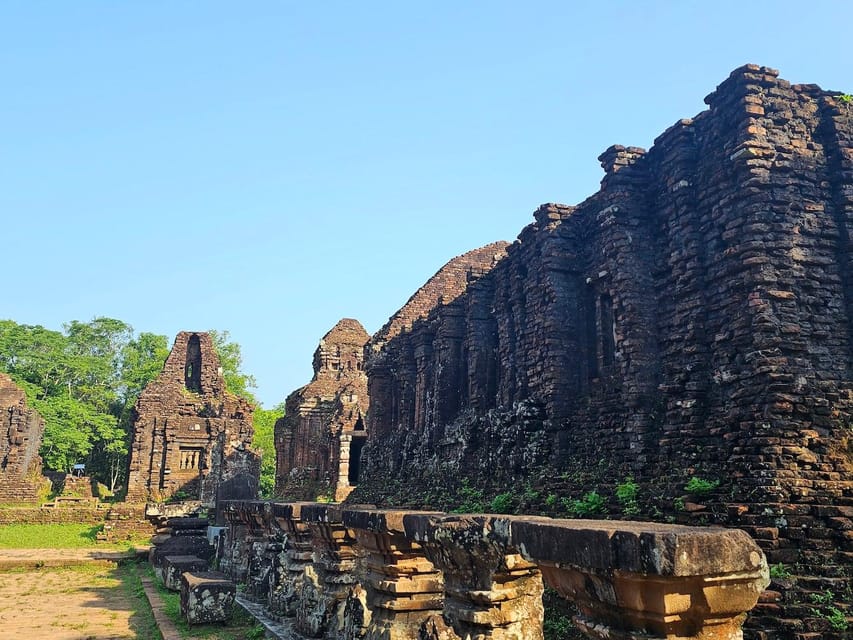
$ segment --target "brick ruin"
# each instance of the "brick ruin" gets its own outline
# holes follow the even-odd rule
[[[50,488],[50,482],[42,476],[42,462],[39,453],[45,423],[37,412],[27,406],[24,392],[6,374],[0,373],[0,503],[36,503]]]
[[[134,408],[134,425],[128,463],[128,502],[159,501],[185,499],[211,505],[219,498],[256,496],[260,471],[259,456],[250,449],[253,436],[252,407],[247,401],[227,391],[219,361],[209,334],[200,332],[180,332],[159,376],[145,387]]]
[[[843,638],[843,632],[828,621],[834,611],[847,611],[853,550],[853,477],[851,471],[853,372],[853,108],[837,94],[812,85],[791,85],[770,68],[748,65],[734,71],[706,100],[709,109],[664,131],[650,150],[615,145],[599,157],[606,174],[597,193],[576,206],[542,205],[500,262],[462,280],[462,289],[442,298],[434,294],[400,330],[377,334],[365,351],[371,405],[362,481],[350,499],[372,504],[448,508],[460,494],[488,499],[500,494],[515,510],[555,515],[594,489],[604,502],[595,507],[603,515],[740,527],[752,535],[779,570],[748,623],[752,638]],[[615,494],[631,478],[639,489],[629,505]]]
[[[328,496],[338,500],[344,500],[359,480],[361,451],[367,436],[365,418],[368,406],[367,393],[367,378],[363,369],[364,351],[369,335],[357,320],[344,318],[322,337],[313,358],[314,375],[311,382],[290,394],[286,400],[285,416],[275,424],[276,468],[276,494],[295,499],[316,499],[321,496]]]
[[[584,637],[600,640],[741,640],[745,612],[754,606],[768,582],[766,558],[744,531],[650,523],[592,521],[480,514],[456,514],[311,503],[229,501],[222,504],[227,526],[219,534],[215,564],[229,579],[242,584],[237,600],[282,638],[421,640],[542,640],[547,632],[543,619],[543,587],[550,587],[555,597],[576,607],[575,623]],[[192,549],[205,550],[206,537],[179,535],[158,543],[150,555],[157,572],[198,571],[200,558],[184,555]],[[174,533],[179,521],[169,520]]]
[[[487,273],[505,257],[508,243],[499,241],[471,251],[450,260],[409,299],[370,340],[365,349],[366,365],[368,372],[368,396],[381,399],[378,403],[372,404],[367,424],[384,429],[385,425],[399,423],[402,419],[401,410],[413,419],[422,420],[427,410],[436,410],[444,416],[450,410],[444,405],[452,404],[458,400],[458,390],[455,386],[458,372],[443,369],[439,380],[427,363],[435,353],[444,363],[455,367],[459,354],[445,354],[446,349],[454,349],[460,346],[456,333],[458,329],[452,318],[458,317],[463,295],[470,283]],[[431,314],[443,314],[448,320],[440,336],[421,335],[412,327],[422,325]],[[492,363],[474,354],[472,364],[475,369],[483,368],[482,373],[488,380],[497,375]],[[435,386],[429,395],[422,393],[427,385]]]

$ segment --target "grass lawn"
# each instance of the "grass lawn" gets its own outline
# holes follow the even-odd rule
[[[147,539],[125,541],[115,544],[97,543],[96,537],[102,528],[101,524],[83,524],[70,523],[66,524],[14,524],[0,525],[0,548],[13,549],[44,548],[97,548],[106,550],[119,549],[128,549],[135,544],[147,544]]]

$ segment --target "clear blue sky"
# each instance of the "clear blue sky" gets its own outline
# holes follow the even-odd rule
[[[513,240],[542,202],[576,203],[596,191],[602,173],[595,157],[614,143],[647,147],[666,127],[705,108],[702,99],[736,67],[748,61],[776,67],[785,79],[853,92],[853,2],[793,2],[373,2],[49,2],[0,2],[0,203],[4,273],[0,317],[56,329],[69,320],[108,316],[128,321],[137,330],[173,335],[180,330],[227,329],[243,349],[245,370],[258,378],[260,399],[269,407],[309,380],[316,341],[342,317],[357,317],[373,333],[441,265],[455,255],[499,239]]]

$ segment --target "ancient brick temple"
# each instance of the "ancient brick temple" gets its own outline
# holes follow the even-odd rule
[[[424,322],[428,315],[441,313],[448,317],[459,316],[458,311],[463,303],[460,298],[470,284],[488,272],[505,256],[508,243],[499,241],[466,253],[449,261],[408,300],[371,339],[365,350],[370,369],[368,384],[369,395],[380,397],[380,402],[372,405],[369,423],[387,431],[387,425],[398,423],[403,419],[401,412],[422,417],[430,404],[426,392],[426,384],[441,390],[441,398],[431,392],[430,397],[439,403],[452,402],[458,395],[456,387],[458,372],[443,371],[441,380],[436,379],[428,363],[436,349],[440,352],[446,348],[456,349],[462,345],[451,320],[438,341],[412,331],[413,325]],[[474,356],[473,368],[482,366],[489,367],[488,363]],[[487,378],[496,375],[493,366],[484,373]]]
[[[361,450],[367,438],[365,419],[368,406],[366,374],[363,369],[364,347],[370,337],[358,320],[344,318],[322,337],[313,357],[314,375],[311,382],[290,394],[286,400],[285,416],[277,421],[275,428],[275,440],[277,456],[276,474],[276,494],[298,499],[315,499],[320,496],[331,496],[338,500],[344,499],[359,481]]]
[[[129,461],[127,501],[158,501],[181,498],[212,504],[223,491],[240,496],[256,494],[260,470],[258,456],[250,449],[253,437],[252,408],[249,403],[226,390],[219,359],[209,334],[200,332],[180,332],[160,375],[145,388],[134,407],[134,426]]]
[[[6,374],[0,373],[0,502],[6,503],[19,502],[37,502],[42,491],[49,488],[49,481],[42,476],[42,461],[38,453],[44,429],[43,420],[35,410],[27,407],[25,393]]]
[[[749,620],[754,637],[842,637],[827,619],[846,608],[853,569],[853,462],[851,458],[853,395],[853,109],[847,97],[809,85],[790,85],[772,69],[749,65],[735,71],[706,99],[709,109],[664,131],[650,150],[613,146],[599,157],[605,172],[599,191],[577,206],[542,205],[504,258],[452,299],[434,299],[433,308],[408,329],[371,344],[366,362],[371,403],[363,480],[352,499],[375,503],[440,507],[466,477],[486,498],[507,491],[517,507],[549,513],[594,489],[605,501],[599,512],[625,518],[627,505],[616,496],[616,486],[630,478],[640,487],[627,515],[696,524],[716,523],[743,528],[753,535],[777,569],[777,579]]]

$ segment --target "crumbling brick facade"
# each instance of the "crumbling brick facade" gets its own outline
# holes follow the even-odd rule
[[[600,158],[606,174],[597,193],[575,207],[544,204],[501,261],[452,302],[443,301],[407,331],[381,344],[367,359],[371,405],[365,479],[354,498],[368,502],[432,506],[464,476],[488,495],[529,484],[528,506],[546,511],[562,497],[578,497],[594,488],[607,499],[610,514],[625,516],[613,490],[630,475],[639,485],[638,511],[644,517],[743,527],[757,539],[772,564],[780,564],[794,577],[776,582],[749,621],[753,637],[842,637],[825,622],[809,593],[829,590],[842,610],[853,564],[853,469],[850,450],[853,401],[853,107],[838,94],[781,80],[773,69],[748,65],[733,72],[706,100],[709,109],[666,130],[649,150],[612,146]],[[685,489],[690,478],[707,479],[711,488],[693,494]]]
[[[37,502],[42,492],[49,488],[49,481],[42,476],[42,462],[39,453],[44,427],[44,422],[37,412],[27,406],[24,392],[5,374],[0,373],[0,503]]]
[[[286,401],[285,416],[275,424],[276,463],[276,494],[295,499],[312,499],[328,495],[343,500],[359,481],[361,451],[367,436],[365,417],[368,409],[367,380],[363,365],[364,351],[369,335],[357,320],[344,318],[323,336],[313,358],[314,375],[311,382],[289,395]]]
[[[134,426],[129,459],[127,501],[161,501],[177,497],[213,505],[221,487],[230,480],[244,487],[241,495],[257,492],[260,469],[258,456],[250,449],[253,437],[252,408],[247,401],[227,391],[218,358],[209,334],[200,332],[180,332],[160,375],[145,388],[134,407]]]
[[[499,241],[453,258],[428,280],[386,324],[371,338],[365,350],[369,370],[368,394],[377,401],[372,403],[368,422],[371,430],[378,429],[377,438],[386,434],[393,424],[403,426],[408,433],[422,432],[428,411],[436,410],[435,402],[442,403],[438,410],[446,417],[460,407],[459,396],[462,371],[455,369],[460,363],[462,337],[459,322],[464,302],[462,297],[470,285],[492,269],[505,257],[508,243]],[[479,350],[489,351],[493,346],[485,339],[481,342],[472,342],[474,349],[470,359],[471,366],[489,380],[495,376],[494,362],[480,357]],[[426,325],[428,318],[439,314],[444,318],[441,335],[418,330]],[[436,378],[434,365],[438,365],[441,375]],[[440,365],[433,360],[433,354],[442,360]]]

